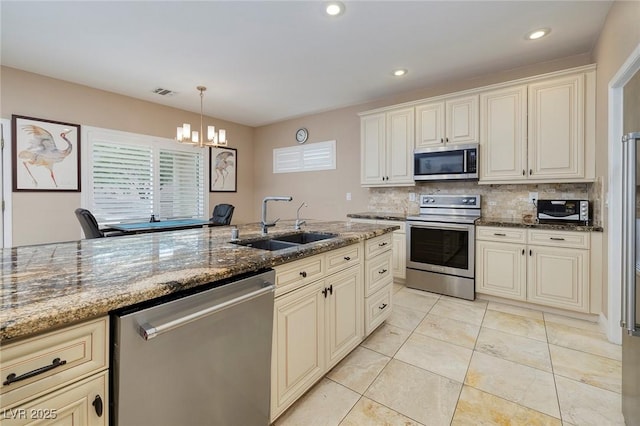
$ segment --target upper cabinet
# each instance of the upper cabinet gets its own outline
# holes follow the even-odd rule
[[[361,185],[366,186],[405,186],[414,185],[413,174],[414,117],[415,113],[414,108],[402,108],[385,112],[361,116]]]
[[[416,105],[416,149],[450,144],[478,142],[478,95],[467,95],[469,96],[454,97],[433,102],[427,102]]]
[[[591,182],[595,180],[595,91],[596,73],[594,64],[571,69],[478,88],[361,113],[361,183],[365,186],[394,186],[413,185],[413,150],[479,142],[479,184],[490,184]]]
[[[522,85],[495,89],[480,94],[480,183],[519,183],[569,182],[592,181],[595,176],[595,71],[591,70],[529,82]]]

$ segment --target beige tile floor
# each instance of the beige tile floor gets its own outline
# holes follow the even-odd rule
[[[589,322],[493,302],[478,300],[471,302],[410,289],[395,284],[394,311],[391,317],[276,421],[277,426],[470,425],[534,425],[595,426],[624,425],[621,410],[621,347],[608,342],[597,325]]]

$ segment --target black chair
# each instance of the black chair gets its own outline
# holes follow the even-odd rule
[[[80,224],[85,235],[85,239],[103,238],[101,237],[109,236],[124,235],[124,233],[113,229],[100,229],[96,220],[93,214],[88,210],[79,208],[75,210],[75,214]]]
[[[228,204],[217,204],[212,212],[212,216],[209,220],[212,226],[221,226],[230,225],[232,217],[234,210],[235,206]]]

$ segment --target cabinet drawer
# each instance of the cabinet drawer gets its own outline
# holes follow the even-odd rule
[[[476,238],[479,240],[503,242],[526,243],[526,234],[527,230],[522,228],[493,227],[480,226],[476,228]]]
[[[0,376],[3,382],[0,392],[2,402],[0,406],[4,409],[59,388],[76,380],[107,368],[108,364],[107,346],[108,332],[108,316],[100,319],[88,322],[7,345],[0,348]],[[58,366],[29,378],[5,385],[6,377],[13,374],[17,377],[47,366],[53,366],[55,359]]]
[[[318,255],[303,259],[275,267],[276,275],[276,297],[284,293],[321,278],[324,274],[325,264],[325,255]]]
[[[393,282],[392,267],[392,258],[391,253],[390,251],[377,257],[371,260],[366,261],[365,266],[365,296],[368,297],[383,287]]]
[[[590,234],[586,232],[556,231],[540,230],[529,230],[529,244],[542,245],[547,246],[573,248],[589,249],[590,245]]]
[[[388,233],[365,241],[365,259],[370,259],[381,253],[386,251],[391,250],[392,240],[392,233]]]
[[[373,331],[386,319],[389,317],[392,311],[392,295],[393,285],[389,284],[371,296],[365,299],[365,335],[369,335]]]
[[[353,245],[329,252],[326,256],[327,275],[347,268],[360,262],[362,249],[361,244],[353,244]]]
[[[3,412],[3,426],[14,426],[30,424],[41,424],[97,426],[108,425],[109,402],[108,397],[108,374],[105,372],[73,384],[23,405]],[[99,416],[96,408],[100,401],[102,405],[102,411]],[[94,405],[94,401],[99,401]]]

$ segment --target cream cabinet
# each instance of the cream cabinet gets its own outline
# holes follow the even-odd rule
[[[586,232],[556,231],[532,229],[520,229],[492,227],[477,227],[476,242],[476,291],[480,293],[585,313],[590,312],[590,234]]]
[[[363,282],[361,257],[362,247],[361,243],[276,267],[276,298],[274,306],[271,394],[271,421],[275,420],[287,408],[362,341],[364,332],[363,291]],[[306,270],[319,264],[322,272],[312,274]]]
[[[415,185],[413,178],[414,115],[414,108],[410,107],[384,112],[361,116],[361,185],[366,186],[408,186]]]
[[[0,373],[2,380],[0,411],[3,425],[42,424],[63,424],[108,425],[108,318],[104,317],[37,336],[4,345],[0,349]]]
[[[448,98],[436,101],[430,101],[416,105],[416,140],[415,145],[416,149],[452,144],[478,142],[478,94]]]
[[[595,173],[595,71],[589,70],[534,80],[526,84],[495,89],[480,93],[480,183],[559,182],[576,182],[594,180]]]
[[[384,320],[390,316],[393,307],[392,298],[393,279],[392,268],[392,234],[385,234],[369,240],[365,242],[364,283],[365,325],[365,336],[371,334]]]
[[[481,181],[506,181],[518,181],[527,179],[527,85],[494,90],[480,94],[480,150],[479,157],[480,161],[479,176]]]
[[[404,283],[406,276],[406,222],[402,221],[387,220],[377,219],[378,220],[371,219],[351,218],[350,221],[357,223],[365,223],[391,225],[395,225],[400,227],[400,229],[393,231],[392,244],[392,270],[394,281]]]

